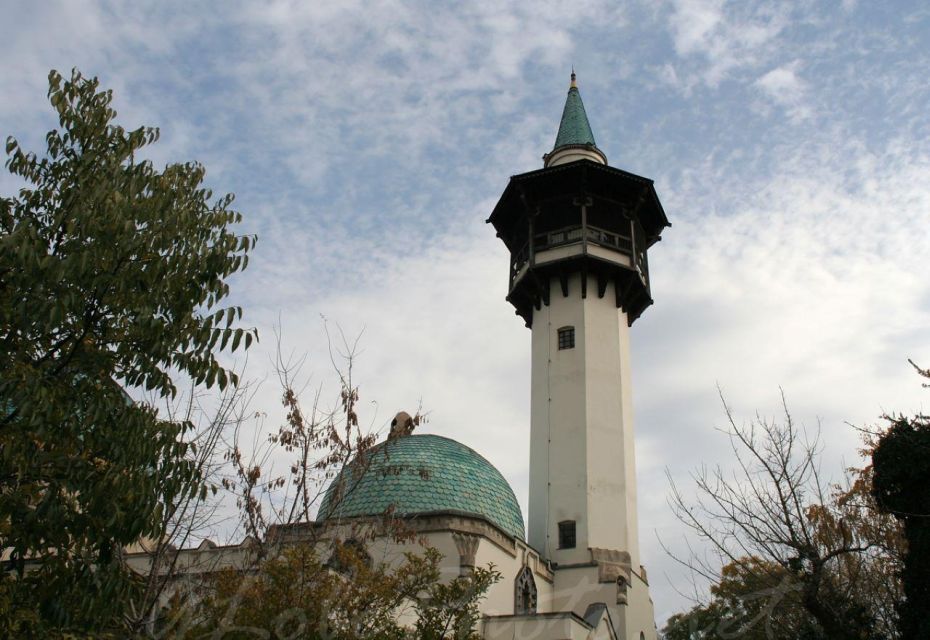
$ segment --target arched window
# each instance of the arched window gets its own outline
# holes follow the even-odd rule
[[[537,598],[537,590],[532,573],[528,566],[523,566],[518,575],[515,584],[515,607],[514,611],[516,615],[536,614]]]
[[[328,564],[330,568],[340,573],[351,574],[355,573],[360,567],[371,567],[372,561],[370,556],[366,551],[364,545],[359,541],[355,539],[349,539],[343,542],[336,542],[333,549],[333,553]]]

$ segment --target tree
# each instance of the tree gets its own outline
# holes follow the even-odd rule
[[[500,580],[501,576],[492,566],[475,568],[470,574],[457,577],[447,583],[436,579],[430,582],[424,597],[419,597],[416,601],[417,621],[415,627],[415,637],[421,640],[444,640],[448,638],[459,640],[476,640],[481,637],[474,631],[480,618],[479,603],[490,586]]]
[[[904,597],[899,605],[901,637],[909,640],[930,637],[930,619],[926,616],[930,606],[930,416],[885,416],[888,426],[884,433],[878,437],[872,456],[874,471],[874,496],[882,510],[896,518],[903,524],[907,547],[901,570]],[[930,379],[930,370],[921,369],[911,362],[919,375]]]
[[[237,386],[229,386],[218,397],[192,389],[169,402],[163,402],[163,410],[169,422],[191,424],[184,439],[189,445],[189,457],[192,472],[202,486],[201,490],[184,492],[163,503],[159,538],[137,546],[125,558],[127,566],[138,575],[138,588],[134,589],[123,616],[123,630],[130,635],[151,635],[167,596],[177,591],[178,582],[185,581],[185,569],[178,565],[183,549],[192,546],[217,524],[217,512],[222,500],[222,494],[217,492],[224,464],[221,458],[222,442],[233,426],[241,423],[255,392],[250,385],[240,382]],[[203,490],[203,486],[209,486],[210,491]]]
[[[696,606],[687,613],[672,615],[663,631],[665,640],[691,640],[717,638],[739,638],[743,640],[795,640],[801,638],[823,638],[813,618],[805,612],[799,597],[799,592],[788,573],[776,564],[749,557],[725,565],[720,571],[719,581],[710,587],[711,602]]]
[[[281,402],[285,412],[284,420],[274,433],[264,434],[262,421],[257,425],[260,433],[247,434],[244,420],[235,425],[230,447],[225,456],[233,471],[232,476],[223,480],[223,487],[235,495],[244,535],[254,540],[259,547],[257,559],[275,556],[288,536],[269,535],[272,527],[280,531],[300,530],[303,543],[314,544],[317,530],[311,525],[329,484],[350,462],[360,471],[366,467],[368,450],[376,443],[377,435],[360,426],[358,413],[359,389],[352,379],[359,336],[350,342],[339,329],[340,344],[335,348],[325,318],[323,325],[328,341],[330,363],[338,381],[338,395],[331,404],[323,401],[323,384],[315,388],[309,408],[303,406],[301,391],[308,385],[302,379],[302,367],[306,358],[285,357],[280,334],[276,331],[277,342],[275,368],[281,392]],[[402,525],[389,517],[383,522],[391,535],[402,536]],[[288,461],[283,472],[273,462],[282,458]],[[419,425],[425,418],[418,413],[412,420]]]
[[[736,461],[736,473],[731,476],[719,469],[702,472],[695,477],[699,496],[693,505],[673,486],[672,504],[677,516],[712,548],[714,561],[696,557],[681,560],[711,583],[711,601],[669,621],[666,633],[673,638],[753,637],[764,629],[774,637],[847,638],[897,638],[894,606],[900,591],[895,569],[899,564],[902,545],[900,531],[893,519],[879,512],[871,495],[871,468],[855,469],[843,485],[830,485],[820,478],[818,436],[809,439],[795,423],[783,398],[784,420],[779,422],[758,417],[747,425],[738,425],[724,401],[731,447]]]
[[[116,124],[111,94],[75,70],[67,80],[54,70],[49,75],[49,99],[61,127],[48,133],[45,158],[24,151],[13,137],[7,140],[7,169],[27,185],[15,196],[0,199],[0,543],[9,570],[0,581],[0,600],[24,613],[25,623],[79,631],[105,629],[115,625],[136,583],[120,561],[122,548],[143,538],[158,540],[164,532],[164,508],[185,494],[205,490],[187,439],[192,424],[162,420],[152,404],[132,402],[123,389],[147,391],[162,399],[175,396],[179,377],[206,388],[237,383],[236,375],[219,364],[216,353],[249,346],[257,334],[234,325],[242,316],[241,308],[220,305],[229,292],[228,277],[245,268],[255,237],[236,235],[230,228],[241,221],[229,195],[215,199],[202,185],[206,170],[197,163],[172,164],[159,171],[136,154],[158,139],[158,130],[142,127],[128,132]]]
[[[470,573],[449,579],[441,574],[442,555],[390,510],[378,516],[320,523],[312,519],[329,484],[348,463],[356,473],[367,470],[368,452],[377,437],[361,426],[357,410],[360,394],[352,376],[357,340],[350,342],[340,332],[341,346],[330,346],[330,359],[338,380],[338,395],[332,406],[322,402],[323,387],[316,388],[310,408],[305,411],[300,400],[300,368],[304,359],[283,358],[279,338],[276,364],[285,412],[283,424],[267,436],[266,444],[248,447],[248,441],[260,442],[263,431],[249,439],[243,424],[238,424],[226,459],[234,472],[223,483],[236,497],[241,512],[242,528],[250,541],[249,557],[241,557],[235,566],[223,568],[186,592],[178,591],[164,615],[158,633],[168,637],[279,638],[417,638],[431,640],[475,638],[479,601],[500,575],[491,566],[474,568]],[[352,486],[338,486],[345,491],[328,490],[330,506],[338,511],[338,501],[351,496]],[[273,466],[283,459],[287,462],[283,474]],[[423,417],[418,413],[410,422],[419,424]]]
[[[428,548],[421,553],[407,552],[397,563],[375,562],[355,545],[338,546],[330,563],[323,563],[315,546],[302,542],[284,547],[279,556],[265,561],[258,572],[252,575],[236,570],[219,571],[207,596],[196,611],[181,608],[169,614],[174,630],[183,633],[182,637],[265,638],[269,640],[292,638],[347,640],[418,638],[422,640],[473,639],[479,599],[500,576],[491,568],[476,568],[473,573],[442,583],[439,569],[442,556],[436,549]],[[417,621],[413,630],[404,627],[398,617],[416,611]],[[186,628],[183,622],[190,624],[191,617],[196,623]]]

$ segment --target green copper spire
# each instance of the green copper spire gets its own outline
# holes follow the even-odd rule
[[[571,82],[563,112],[556,140],[553,149],[554,150],[567,145],[595,145],[594,137],[584,107],[576,82],[576,75],[573,70],[571,76]]]

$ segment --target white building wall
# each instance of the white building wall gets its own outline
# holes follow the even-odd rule
[[[322,560],[327,560],[331,538],[347,539],[361,535],[366,551],[373,561],[399,567],[407,552],[422,553],[427,546],[435,548],[442,554],[441,579],[448,582],[460,575],[462,562],[455,536],[476,536],[474,566],[485,567],[492,565],[502,576],[489,590],[478,606],[482,615],[509,619],[488,619],[483,627],[490,637],[547,638],[609,638],[602,621],[593,631],[580,620],[591,603],[606,603],[620,639],[638,640],[642,630],[648,640],[655,640],[652,605],[644,581],[635,574],[627,593],[629,605],[618,604],[616,582],[599,580],[599,567],[590,561],[573,567],[565,567],[553,572],[535,550],[479,520],[453,515],[438,515],[410,521],[418,531],[415,540],[400,543],[390,536],[371,535],[363,528],[337,525],[328,529],[318,542]],[[254,566],[253,548],[248,542],[241,545],[218,547],[205,544],[199,548],[180,551],[178,568],[181,573],[163,595],[166,600],[176,589],[186,594],[197,591],[200,580],[207,574],[225,567],[244,569]],[[536,615],[515,615],[515,582],[524,565],[532,570],[537,591]],[[411,627],[416,623],[416,610],[413,602],[407,602],[394,612],[400,624]],[[150,557],[143,552],[127,555],[128,564],[142,575],[150,570]],[[281,544],[292,544],[301,538],[297,536]]]
[[[426,547],[433,547],[442,554],[441,579],[447,582],[460,575],[460,554],[454,535],[475,535],[478,539],[473,566],[486,568],[492,565],[501,575],[501,579],[491,586],[479,605],[480,612],[484,615],[513,615],[515,611],[515,585],[517,577],[525,565],[532,569],[537,592],[537,612],[552,612],[553,592],[553,576],[544,560],[524,542],[508,537],[480,522],[457,516],[438,516],[419,524],[427,526],[425,530],[418,531],[415,540],[398,542],[386,535],[365,540],[365,549],[375,562],[384,562],[396,568],[403,564],[405,552],[422,553]],[[413,624],[412,609],[399,618],[402,624]],[[350,536],[333,529],[328,533],[344,539]]]
[[[625,551],[630,554],[632,567],[639,567],[636,496],[629,330],[626,313],[616,308],[614,286],[609,284],[603,298],[598,298],[593,280],[588,285],[589,294],[584,301],[585,314],[584,341],[586,369],[587,474],[589,547]]]
[[[528,542],[558,565],[590,562],[589,547],[629,552],[633,568],[639,567],[630,369],[629,330],[625,313],[616,308],[612,283],[602,298],[598,298],[595,278],[589,278],[586,298],[582,298],[580,273],[570,276],[567,298],[557,280],[550,281],[550,304],[533,311],[532,338],[530,488]],[[576,548],[558,550],[558,522],[565,520],[576,521]],[[558,350],[558,328],[572,325],[575,330],[575,349]]]
[[[532,335],[530,486],[528,522],[528,542],[544,556],[560,564],[588,561],[587,544],[587,480],[585,471],[587,459],[585,412],[584,305],[571,302],[580,296],[579,280],[576,275],[570,282],[570,297],[563,298],[557,282],[551,283],[551,304],[534,311]],[[558,550],[558,523],[566,520],[575,520],[577,543],[574,549]],[[575,326],[575,349],[558,350],[558,329],[565,326]]]
[[[617,623],[618,627],[625,630],[624,640],[638,640],[643,637],[647,640],[656,640],[658,634],[656,629],[653,603],[648,590],[648,585],[639,575],[634,573],[627,594],[628,604],[620,608],[623,616]]]
[[[654,607],[648,591],[648,584],[635,570],[624,590],[618,590],[617,584],[611,581],[605,582],[599,580],[599,567],[590,565],[558,569],[554,572],[555,578],[555,589],[553,593],[553,608],[557,611],[570,611],[582,617],[591,603],[602,603],[606,605],[621,640],[640,640],[642,633],[645,640],[656,640],[657,634],[654,619]]]
[[[596,566],[586,565],[576,565],[576,567],[560,569],[555,572],[555,587],[553,603],[555,611],[570,611],[580,616],[584,614],[590,604],[595,603],[603,603],[610,607],[616,603],[616,586],[614,582],[602,583],[598,582],[598,570]]]
[[[516,557],[486,539],[481,539],[476,556],[476,566],[485,567],[492,564],[501,575],[501,579],[489,589],[479,608],[483,615],[512,615],[515,611],[515,586],[516,580],[524,565],[529,566],[533,573],[537,591],[537,612],[551,612],[552,592],[552,581],[551,574],[536,554],[523,545],[518,544]]]
[[[603,620],[593,629],[580,619],[569,615],[558,615],[556,616],[525,616],[503,619],[485,619],[479,629],[486,640],[615,640],[607,624],[607,620]]]

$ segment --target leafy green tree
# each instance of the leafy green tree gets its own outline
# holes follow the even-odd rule
[[[24,151],[13,137],[6,140],[7,169],[26,184],[16,196],[0,198],[0,542],[7,570],[0,579],[0,604],[19,612],[15,620],[38,634],[42,628],[100,633],[118,625],[126,599],[136,584],[119,559],[123,548],[144,538],[158,539],[163,534],[163,508],[187,493],[205,490],[185,438],[192,425],[162,420],[153,406],[131,402],[123,389],[138,389],[166,399],[176,394],[178,377],[204,387],[235,385],[237,377],[218,363],[217,352],[250,346],[256,333],[236,327],[242,309],[221,304],[229,292],[227,278],[244,268],[255,237],[238,235],[230,228],[241,221],[229,195],[217,199],[202,185],[205,169],[197,163],[172,164],[159,171],[136,154],[159,138],[157,128],[126,130],[116,124],[111,93],[75,70],[67,80],[53,70],[49,75],[49,99],[61,127],[48,133],[45,157]]]
[[[874,495],[880,507],[903,523],[907,547],[901,571],[904,595],[899,607],[901,636],[907,640],[930,637],[930,619],[927,614],[930,609],[930,416],[887,416],[888,428],[879,438],[872,454],[874,473]],[[930,370],[923,370],[914,365],[921,376],[930,378]]]

